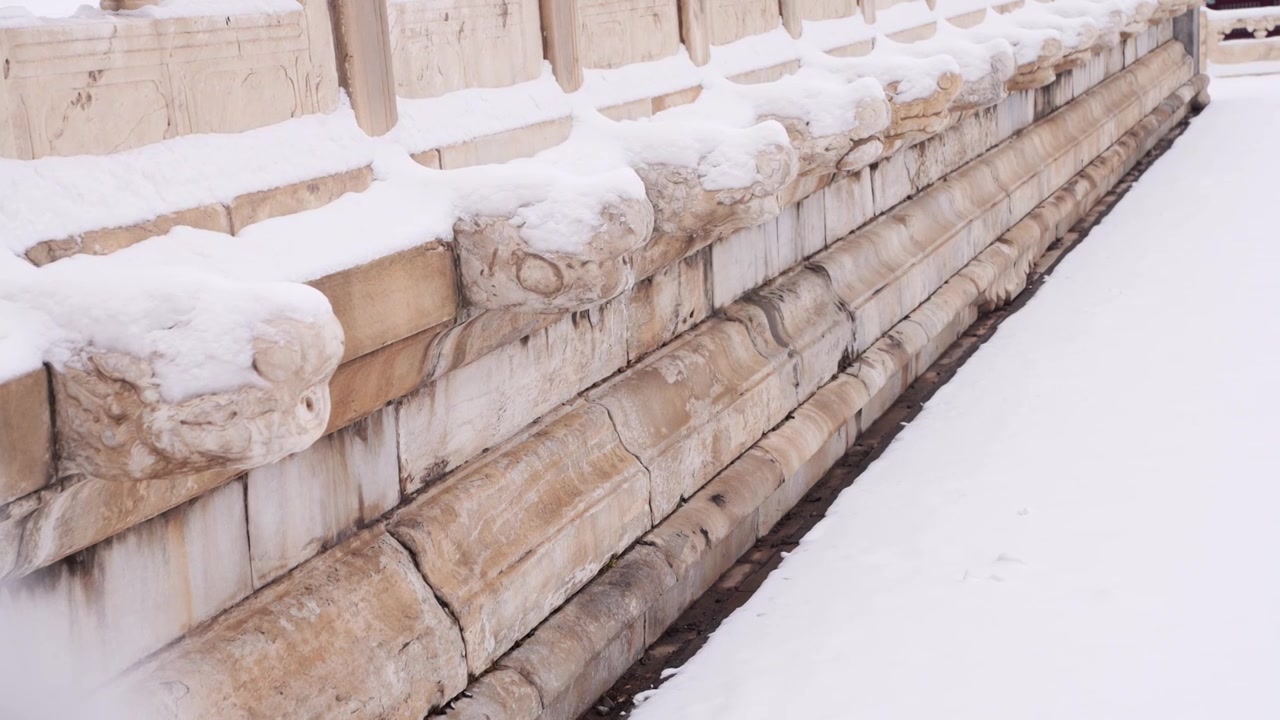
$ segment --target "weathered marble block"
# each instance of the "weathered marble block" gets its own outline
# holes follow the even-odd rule
[[[392,408],[386,408],[318,441],[307,450],[247,472],[245,493],[254,587],[261,587],[396,506],[400,499],[400,489],[395,416]]]
[[[733,321],[713,319],[690,331],[619,377],[586,395],[588,400],[607,408],[627,449],[649,469],[651,480],[649,499],[654,519],[659,521],[762,435],[797,404],[795,379],[782,377],[769,361],[756,350],[745,326]]]
[[[401,475],[405,493],[412,493],[478,455],[483,450],[501,443],[538,418],[591,385],[611,375],[626,364],[628,320],[623,297],[593,309],[564,316],[548,326],[508,342],[433,380],[416,392],[402,399],[398,406],[398,428]]]
[[[6,703],[17,701],[67,702],[84,695],[126,668],[234,604],[252,591],[243,484],[237,481],[107,540],[72,558],[0,587],[0,660],[10,675]]]
[[[52,481],[54,465],[52,417],[49,396],[49,381],[46,369],[41,368],[5,381],[0,381],[0,506],[38,490]],[[0,562],[0,574],[5,563]]]
[[[873,169],[867,168],[852,175],[834,180],[822,190],[819,197],[813,199],[815,203],[821,205],[825,232],[825,245],[830,245],[862,226],[876,214],[875,202],[876,198],[873,189]]]
[[[393,517],[389,530],[411,550],[429,584],[461,625],[470,672],[478,675],[595,575],[611,556],[620,552],[650,527],[648,474],[621,442],[605,409],[593,404],[580,404],[556,414],[438,484]]]
[[[479,2],[460,2],[456,0],[388,0],[387,15],[390,28],[391,52],[397,95],[406,98],[425,98],[468,88],[508,86],[538,78],[543,58],[539,4],[534,0],[486,0]]]
[[[794,381],[799,398],[803,400],[836,375],[843,361],[848,360],[853,350],[854,328],[853,317],[843,305],[826,275],[820,270],[802,267],[785,274],[726,308],[725,316],[745,324],[757,350],[772,361],[780,375]]]
[[[118,692],[127,698],[138,720],[225,718],[341,717],[416,720],[465,689],[467,681],[466,661],[459,630],[423,581],[408,552],[380,528],[359,534],[257,593],[200,630],[122,677]]]
[[[311,113],[332,111],[337,105],[338,89],[334,49],[327,2],[307,0],[293,13],[250,13],[157,19],[116,17],[91,21],[69,20],[0,28],[0,47],[5,47],[5,70],[0,77],[0,113],[8,130],[0,135],[0,157],[31,159],[52,155],[106,154],[185,134],[243,131]]]
[[[801,260],[794,235],[783,235],[776,220],[751,228],[743,229],[715,243],[709,248],[712,260],[711,293],[712,306],[717,309],[724,308],[745,293],[780,274]]]
[[[665,267],[650,277],[639,282],[624,297],[627,326],[627,362],[633,362],[661,347],[708,317],[713,307],[708,291],[711,269],[712,250],[707,248]]]

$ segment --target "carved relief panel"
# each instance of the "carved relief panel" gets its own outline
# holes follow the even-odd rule
[[[856,0],[788,0],[797,6],[801,20],[813,21],[833,19],[853,16],[859,14],[860,10]]]
[[[190,133],[243,131],[305,114],[332,110],[337,104],[337,83],[327,9],[323,2],[312,0],[297,12],[168,19],[114,17],[95,22],[51,22],[0,29],[0,112],[13,131],[0,141],[0,154],[22,160],[52,155],[99,154],[115,152]]]
[[[715,45],[723,45],[746,37],[771,31],[779,26],[781,21],[778,0],[711,0],[711,25],[710,44]]]
[[[542,53],[539,6],[537,0],[390,0],[388,9],[397,95],[408,98],[430,97],[465,88],[506,86],[536,78],[541,71]]]
[[[613,68],[627,64],[654,60],[676,54],[680,43],[677,0],[578,0],[580,54],[583,68]]]

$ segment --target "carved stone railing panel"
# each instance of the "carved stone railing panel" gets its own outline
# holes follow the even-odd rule
[[[1239,65],[1247,63],[1280,63],[1280,38],[1275,35],[1280,26],[1280,7],[1260,7],[1236,10],[1222,11],[1203,9],[1202,42],[1209,62],[1224,65]],[[1244,39],[1226,39],[1236,31],[1244,31],[1254,37]],[[1265,71],[1272,68],[1261,67],[1258,71]]]
[[[391,32],[391,47],[397,95],[407,98],[423,98],[472,87],[500,87],[534,79],[541,71],[543,54],[538,0],[388,0],[388,13]]]
[[[44,361],[50,366],[58,477],[110,481],[176,480],[207,471],[221,471],[230,476],[305,449],[322,436],[329,421],[329,382],[344,353],[343,330],[323,294],[302,285],[234,281],[178,265],[131,266],[126,256],[73,258],[37,270],[7,262],[0,274],[0,298],[32,313],[29,324],[39,332]]]
[[[10,131],[0,134],[0,157],[30,159],[53,155],[106,154],[185,134],[244,131],[310,113],[330,111],[337,106],[336,66],[327,4],[321,0],[309,0],[295,12],[234,14],[211,17],[155,18],[105,15],[99,20],[51,20],[0,27],[4,72],[0,76],[0,114]]]
[[[585,68],[614,68],[633,63],[650,61],[674,55],[680,46],[680,27],[677,0],[576,0],[578,16],[578,39],[581,65]]]

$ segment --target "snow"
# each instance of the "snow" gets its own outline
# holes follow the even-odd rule
[[[941,54],[927,54],[921,58],[896,51],[894,42],[881,39],[869,55],[849,58],[835,57],[823,54],[806,55],[803,61],[806,67],[813,67],[843,76],[847,79],[860,78],[874,78],[886,87],[896,83],[894,97],[900,102],[908,102],[932,96],[937,90],[941,78],[948,73],[960,74],[962,68],[953,57]]]
[[[230,16],[248,14],[276,14],[302,11],[298,0],[161,0],[158,4],[137,9],[109,12],[100,9],[98,3],[84,0],[0,0],[0,27],[27,26],[47,21],[73,18],[77,20],[100,21],[115,18],[140,18],[163,19],[209,16]]]
[[[188,135],[108,155],[55,157],[24,161],[0,158],[0,197],[4,198],[0,221],[0,248],[19,255],[39,242],[61,239],[96,229],[128,226],[183,209],[228,202],[240,195],[352,170],[371,163],[375,144],[357,127],[351,108],[345,103],[331,114],[309,115],[241,133]]]
[[[1280,538],[1274,510],[1280,502],[1280,444],[1275,443],[1280,380],[1271,365],[1280,345],[1274,309],[1280,302],[1280,248],[1270,214],[1280,166],[1280,77],[1215,80],[1212,104],[1059,268],[1026,307],[1010,318],[847,491],[747,603],[722,624],[699,653],[632,714],[636,720],[823,718],[931,719],[1280,718],[1280,577],[1273,555]]]
[[[1063,41],[1063,33],[1053,28],[1034,28],[1022,27],[1017,19],[994,12],[987,12],[982,23],[968,29],[958,27],[941,19],[938,24],[938,36],[947,37],[965,36],[979,42],[1003,39],[1012,45],[1016,64],[1022,66],[1036,62],[1042,53],[1045,43],[1051,40]]]
[[[1255,75],[1280,74],[1280,61],[1257,61],[1231,64],[1209,62],[1209,74],[1215,77],[1225,77]]]
[[[1001,55],[1013,56],[1014,50],[1010,42],[999,37],[988,41],[978,41],[957,28],[958,32],[940,33],[928,39],[910,43],[900,43],[885,37],[877,38],[876,45],[878,49],[900,55],[922,59],[934,58],[941,55],[950,57],[958,64],[962,78],[967,82],[976,82],[988,76],[992,71],[994,58]]]
[[[676,54],[656,60],[631,64],[609,69],[584,69],[583,87],[572,95],[575,106],[601,109],[681,91],[698,85],[704,71],[694,65],[685,48],[682,44]]]
[[[0,254],[0,381],[37,369],[41,360],[60,368],[79,361],[78,351],[85,346],[150,359],[161,397],[175,404],[199,395],[250,386],[261,382],[253,363],[253,339],[268,334],[267,321],[288,317],[311,323],[332,316],[329,302],[319,291],[294,283],[246,283],[194,267],[166,266],[123,261],[121,256],[76,256],[36,269],[13,256]]]
[[[1264,6],[1221,10],[1211,7],[1206,8],[1210,20],[1260,19],[1280,17],[1280,8],[1273,6]]]
[[[1092,44],[1099,32],[1098,22],[1091,17],[1065,17],[1054,13],[1048,9],[1053,6],[1033,1],[1005,16],[1022,28],[1044,28],[1057,30],[1063,43],[1065,54],[1084,49],[1085,44]],[[991,20],[993,14],[989,12],[987,20]]]
[[[795,60],[799,57],[800,44],[780,25],[769,32],[745,37],[731,43],[719,46],[711,46],[707,70],[724,77],[729,77],[775,66]]]
[[[412,153],[462,143],[476,138],[526,127],[569,116],[572,107],[569,99],[555,80],[549,63],[544,62],[541,75],[535,80],[499,88],[469,88],[430,98],[414,99],[398,98],[399,121],[389,136]]]
[[[822,52],[833,50],[873,39],[876,33],[875,26],[867,23],[860,13],[853,16],[816,21],[802,20],[801,40],[816,50]]]
[[[0,18],[24,16],[51,18],[67,17],[76,14],[81,8],[86,7],[96,10],[99,5],[95,2],[89,2],[85,0],[0,0]]]

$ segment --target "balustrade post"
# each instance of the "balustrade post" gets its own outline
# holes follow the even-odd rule
[[[386,0],[331,0],[331,5],[339,79],[342,87],[347,90],[359,127],[371,136],[380,136],[389,131],[399,120],[391,55],[390,36]]]

